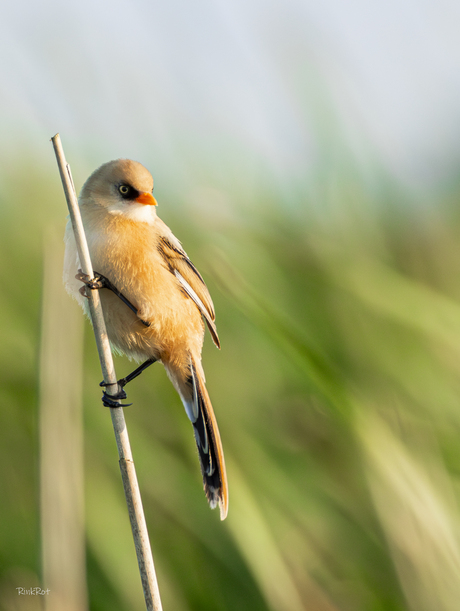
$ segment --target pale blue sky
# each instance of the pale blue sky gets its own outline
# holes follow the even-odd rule
[[[321,0],[226,0],[166,1],[127,0],[63,2],[19,0],[4,8],[0,24],[2,100],[0,105],[3,136],[0,156],[4,158],[15,141],[45,156],[49,137],[59,130],[68,154],[85,171],[113,157],[133,157],[155,167],[165,180],[195,181],[202,166],[215,175],[217,184],[223,174],[247,177],[261,168],[282,183],[312,174],[319,157],[334,158],[336,142],[365,166],[370,151],[407,184],[422,186],[442,183],[456,171],[460,157],[460,4],[447,0]]]

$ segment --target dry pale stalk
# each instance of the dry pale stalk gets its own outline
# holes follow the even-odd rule
[[[139,567],[147,611],[162,611],[162,606],[141,498],[122,406],[110,410],[119,456],[119,462]],[[90,278],[94,277],[92,266],[77,199],[69,166],[66,161],[58,133],[51,139],[54,149],[66,198],[72,224],[82,271]],[[98,290],[87,290],[91,317],[104,380],[107,384],[106,391],[108,395],[116,394],[118,389],[116,376]]]

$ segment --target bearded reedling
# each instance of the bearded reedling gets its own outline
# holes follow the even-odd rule
[[[112,349],[142,363],[130,375],[118,381],[119,391],[115,398],[104,393],[103,402],[110,407],[117,407],[126,396],[123,387],[154,362],[161,361],[182,402],[193,426],[206,495],[212,508],[219,506],[221,519],[225,519],[228,509],[228,489],[223,450],[216,420],[206,387],[201,355],[206,322],[215,345],[220,348],[212,300],[203,279],[182,248],[180,243],[167,226],[156,214],[157,203],[152,194],[153,179],[149,171],[138,162],[121,159],[102,164],[88,179],[80,192],[79,205],[95,275],[91,280],[79,271],[79,262],[71,224],[66,225],[64,279],[66,288],[87,313],[88,307],[83,284],[92,289],[100,289],[100,295],[108,334]]]

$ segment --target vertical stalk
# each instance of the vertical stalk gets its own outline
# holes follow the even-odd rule
[[[142,503],[125,420],[122,407],[110,408],[110,410],[119,456],[119,462],[141,578],[147,611],[162,611],[161,601]],[[59,134],[55,134],[52,140],[73,228],[82,271],[90,277],[94,277],[91,261],[77,199],[69,166],[66,162]],[[118,385],[99,295],[97,290],[88,290],[88,295],[91,317],[104,380],[107,384],[106,391],[108,395],[116,394]]]
[[[42,582],[45,589],[49,589],[49,594],[43,597],[44,611],[87,611],[85,560],[82,413],[82,378],[83,320],[76,307],[68,298],[62,284],[62,260],[64,253],[62,239],[54,229],[47,232],[45,241],[40,352],[40,400],[39,404],[40,438],[40,496],[42,567]]]

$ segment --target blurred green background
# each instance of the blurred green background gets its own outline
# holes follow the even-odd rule
[[[0,609],[7,611],[143,609],[143,601],[109,414],[100,401],[100,370],[91,327],[61,287],[65,203],[49,137],[60,131],[77,190],[95,167],[118,156],[141,160],[153,172],[160,216],[172,229],[207,282],[215,303],[222,350],[217,352],[208,335],[202,355],[209,389],[222,435],[230,487],[229,516],[223,524],[205,502],[190,424],[160,364],[151,368],[126,389],[134,406],[125,410],[165,610],[455,611],[460,601],[459,493],[460,459],[460,355],[459,76],[458,9],[449,4],[402,2],[397,5],[290,2],[168,3],[50,3],[18,2],[6,10],[0,45],[9,58],[1,67],[3,90],[0,155],[1,338],[0,519]],[[46,595],[19,595],[17,587],[51,589]],[[128,359],[115,358],[119,377],[132,370]],[[47,583],[47,576],[60,569],[66,584]],[[43,556],[59,548],[48,569]],[[55,508],[66,507],[64,520]]]

